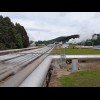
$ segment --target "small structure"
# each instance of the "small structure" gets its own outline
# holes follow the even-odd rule
[[[66,44],[62,44],[62,48],[68,48],[69,46],[69,45],[65,43]]]
[[[30,43],[30,46],[36,46],[35,42],[34,41],[31,45]]]
[[[64,44],[61,42],[59,42],[59,44]]]

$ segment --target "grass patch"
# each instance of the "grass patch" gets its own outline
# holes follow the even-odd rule
[[[100,70],[96,70],[90,71],[91,70],[86,70],[84,71],[76,72],[71,74],[67,76],[62,76],[59,80],[61,84],[61,87],[100,87]]]
[[[54,54],[64,54],[64,53],[68,55],[96,55],[100,54],[100,50],[92,49],[77,49],[65,48],[66,49],[62,48],[56,48],[51,52]]]

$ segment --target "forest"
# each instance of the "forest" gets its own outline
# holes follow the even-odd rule
[[[4,16],[0,15],[0,50],[12,49],[27,48],[29,45],[29,38],[25,29],[25,28],[18,23],[15,23],[15,26],[13,22],[12,23],[9,17],[2,17]]]

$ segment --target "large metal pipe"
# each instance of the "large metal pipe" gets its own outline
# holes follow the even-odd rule
[[[29,74],[29,77],[23,82],[22,83],[19,87],[39,87],[43,85],[44,81],[48,71],[49,67],[51,63],[52,59],[51,57],[47,57],[35,70],[30,76]]]
[[[44,59],[44,61],[34,70],[35,71],[31,73],[28,78],[27,78],[21,83],[19,87],[39,87],[43,85],[44,81],[48,71],[49,67],[51,63],[52,59],[49,55],[48,57]],[[52,49],[49,51],[47,52],[50,53],[54,48],[53,46]]]
[[[53,56],[48,56],[35,70],[21,83],[19,87],[42,87],[45,79],[50,65],[52,60],[54,59],[58,59],[62,57],[59,55],[55,55]],[[86,59],[86,58],[91,59],[100,59],[100,55],[66,55],[66,58],[69,59],[73,59],[72,63],[73,62],[72,66],[73,65],[74,66],[73,69],[76,70],[77,70],[77,66],[78,60],[77,59]],[[74,58],[78,58],[76,59]],[[74,65],[75,64],[77,65]]]
[[[7,54],[17,52],[28,50],[37,49],[39,47],[30,47],[28,48],[17,49],[13,49],[5,50],[0,51],[0,54]]]
[[[100,55],[66,55],[65,57],[68,59],[74,59],[72,58],[83,59],[100,59]],[[60,58],[62,57],[59,55],[53,55],[55,56],[50,56],[55,59]]]

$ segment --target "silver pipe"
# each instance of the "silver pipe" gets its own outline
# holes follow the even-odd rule
[[[37,70],[33,70],[35,71],[29,75],[29,77],[24,80],[19,87],[41,87],[43,84],[48,71],[50,65],[52,60],[51,57],[47,57],[36,69]]]

